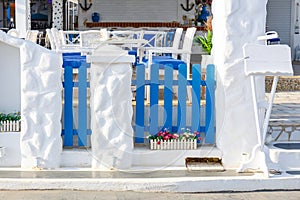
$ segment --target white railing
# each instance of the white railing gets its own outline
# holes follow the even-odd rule
[[[160,140],[152,139],[154,140],[150,140],[150,149],[153,150],[188,150],[197,149],[197,141],[196,139],[192,140],[193,139],[183,140]]]
[[[20,121],[1,121],[0,124],[0,132],[19,132],[21,129],[21,125]]]

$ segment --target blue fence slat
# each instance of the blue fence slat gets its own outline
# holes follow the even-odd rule
[[[178,111],[177,126],[179,132],[182,128],[186,128],[186,104],[187,86],[187,69],[186,64],[181,64],[179,65],[178,84]]]
[[[151,66],[150,75],[151,79],[150,86],[150,134],[155,134],[157,133],[159,128],[158,123],[158,106],[159,88],[159,65],[156,64],[152,64]]]
[[[214,65],[211,65],[211,64],[207,66],[206,73],[206,118],[206,131],[205,142],[208,144],[214,144],[215,142],[214,131],[215,133],[215,118],[214,113],[215,99],[215,70]]]
[[[164,115],[164,119],[165,125],[164,123],[164,128],[167,128],[172,131],[172,110],[173,88],[173,68],[171,65],[167,65],[165,66],[164,79],[164,108],[165,112]]]
[[[201,117],[200,113],[201,93],[201,69],[199,64],[196,64],[192,66],[192,130],[195,131],[200,131],[200,125]]]
[[[135,142],[138,143],[144,143],[144,123],[145,111],[144,107],[145,87],[145,65],[141,64],[138,64],[136,67],[136,98],[135,96],[136,104],[136,118],[135,137]]]
[[[89,64],[85,63],[82,63],[78,70],[78,117],[78,146],[87,146],[87,65]]]
[[[73,109],[72,111],[73,103],[73,70],[72,66],[66,65],[68,66],[64,66],[64,146],[73,146]]]

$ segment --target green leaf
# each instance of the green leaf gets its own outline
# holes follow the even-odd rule
[[[200,45],[204,51],[208,53],[209,55],[211,54],[212,46],[212,38],[213,36],[211,31],[209,30],[208,30],[206,35],[196,36],[195,35],[194,42]]]

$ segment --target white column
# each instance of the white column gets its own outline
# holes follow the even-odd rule
[[[53,12],[52,17],[53,22],[52,27],[56,28],[60,30],[64,29],[63,28],[63,0],[53,0],[52,5]]]
[[[132,106],[131,78],[132,74],[132,68],[131,63],[134,62],[134,56],[128,55],[127,51],[122,50],[118,47],[114,46],[103,46],[93,55],[88,57],[88,62],[91,62],[91,85],[90,89],[91,93],[90,103],[91,107],[91,126],[92,132],[91,139],[93,159],[92,162],[92,167],[104,170],[121,169],[129,169],[132,164],[133,138],[133,132],[131,122],[133,113]]]
[[[251,150],[257,142],[250,84],[250,79],[246,77],[244,71],[242,46],[246,43],[258,43],[257,36],[264,35],[266,18],[266,8],[267,0],[230,0],[222,1],[214,0],[212,8],[214,17],[213,22],[213,48],[214,64],[216,65],[217,77],[216,100],[216,141],[218,148],[222,149],[223,155],[222,161],[225,167],[238,167],[243,153],[251,154]],[[264,96],[264,85],[261,80],[260,96]]]
[[[61,55],[31,42],[23,40],[23,44],[20,48],[21,90],[21,124],[20,143],[22,160],[21,165],[22,168],[58,168],[60,165],[60,158],[62,151],[61,124],[62,104],[61,93],[62,89],[61,78],[61,70],[62,62]]]
[[[21,38],[25,38],[26,34],[26,31],[30,29],[30,23],[31,19],[30,14],[30,0],[15,0],[15,12],[16,20],[15,18],[16,29],[19,31],[20,35]]]

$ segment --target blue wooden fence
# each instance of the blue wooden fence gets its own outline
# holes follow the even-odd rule
[[[136,85],[136,105],[134,131],[135,129],[135,143],[144,143],[147,133],[152,135],[165,128],[175,132],[188,128],[193,131],[204,132],[206,144],[215,144],[215,111],[214,107],[215,103],[215,78],[214,65],[208,65],[206,71],[205,80],[201,80],[201,67],[197,64],[192,66],[192,80],[188,80],[186,75],[187,71],[186,65],[180,65],[179,68],[178,79],[173,81],[173,68],[168,65],[164,67],[164,79],[160,81],[159,74],[159,66],[154,64],[151,66],[151,75],[150,80],[145,80],[145,69],[144,65],[138,65],[136,69],[136,80],[134,80],[132,85]],[[146,86],[150,87],[150,111],[149,116],[145,116],[147,104],[144,100]],[[162,86],[163,88],[163,108],[164,112],[159,112],[159,91]],[[192,100],[190,112],[187,111],[187,93],[192,92]],[[205,109],[202,109],[201,102],[201,95],[202,87],[205,87]],[[173,100],[174,86],[178,86],[178,99],[175,104]],[[205,112],[205,123],[201,125],[201,112]],[[163,114],[163,124],[159,119],[159,114]],[[191,117],[191,124],[187,124],[187,117]],[[174,107],[177,108],[177,116],[174,117]],[[176,124],[173,124],[172,118],[178,119],[177,120]]]
[[[192,67],[193,80],[188,80],[186,76],[186,65],[179,65],[179,73],[178,80],[173,80],[173,67],[165,65],[164,80],[159,80],[159,66],[154,64],[151,68],[151,76],[150,80],[145,80],[145,68],[143,64],[136,67],[136,79],[132,81],[132,85],[136,87],[136,103],[135,118],[133,121],[133,126],[135,133],[135,143],[144,143],[147,133],[154,134],[163,128],[168,128],[174,131],[181,130],[181,128],[189,128],[193,131],[198,131],[205,134],[205,143],[210,144],[214,144],[215,140],[214,100],[215,82],[214,73],[214,65],[208,65],[206,71],[206,79],[201,81],[201,66],[197,64]],[[87,128],[88,119],[87,118],[88,113],[87,96],[87,92],[89,85],[87,78],[87,70],[90,66],[85,61],[85,57],[76,56],[78,58],[64,56],[64,79],[63,84],[64,88],[63,121],[63,128],[62,133],[65,147],[83,146],[87,146],[88,135],[91,135],[91,130]],[[159,89],[162,85],[164,88],[163,104],[164,108],[163,125],[160,125],[159,116]],[[78,88],[78,118],[73,118],[74,100],[73,94],[74,88]],[[150,88],[150,112],[149,116],[145,116],[147,104],[144,100],[146,86]],[[192,87],[192,97],[191,112],[187,112],[187,107],[186,94]],[[205,98],[205,110],[201,111],[201,95],[202,87],[206,87]],[[178,86],[178,94],[177,106],[173,105],[173,90],[174,86]],[[177,124],[172,124],[174,106],[177,107]],[[201,112],[205,111],[205,125],[201,124]],[[78,81],[74,81],[74,69],[78,69]],[[189,114],[191,117],[191,124],[187,124],[186,119]],[[74,129],[74,121],[77,120],[78,128]]]
[[[63,121],[63,128],[62,132],[64,145],[65,147],[82,146],[87,146],[87,136],[91,134],[91,130],[87,128],[87,90],[89,86],[89,82],[87,80],[87,69],[91,66],[86,63],[86,58],[77,54],[68,54],[63,56],[64,79],[63,83],[64,89],[64,95],[63,114],[64,112]],[[74,107],[74,88],[78,88],[78,105]],[[73,109],[77,107],[78,118],[74,118]],[[74,120],[77,120],[78,128],[74,128]],[[77,76],[78,81],[73,81],[75,76]],[[74,71],[77,70],[77,72]]]

